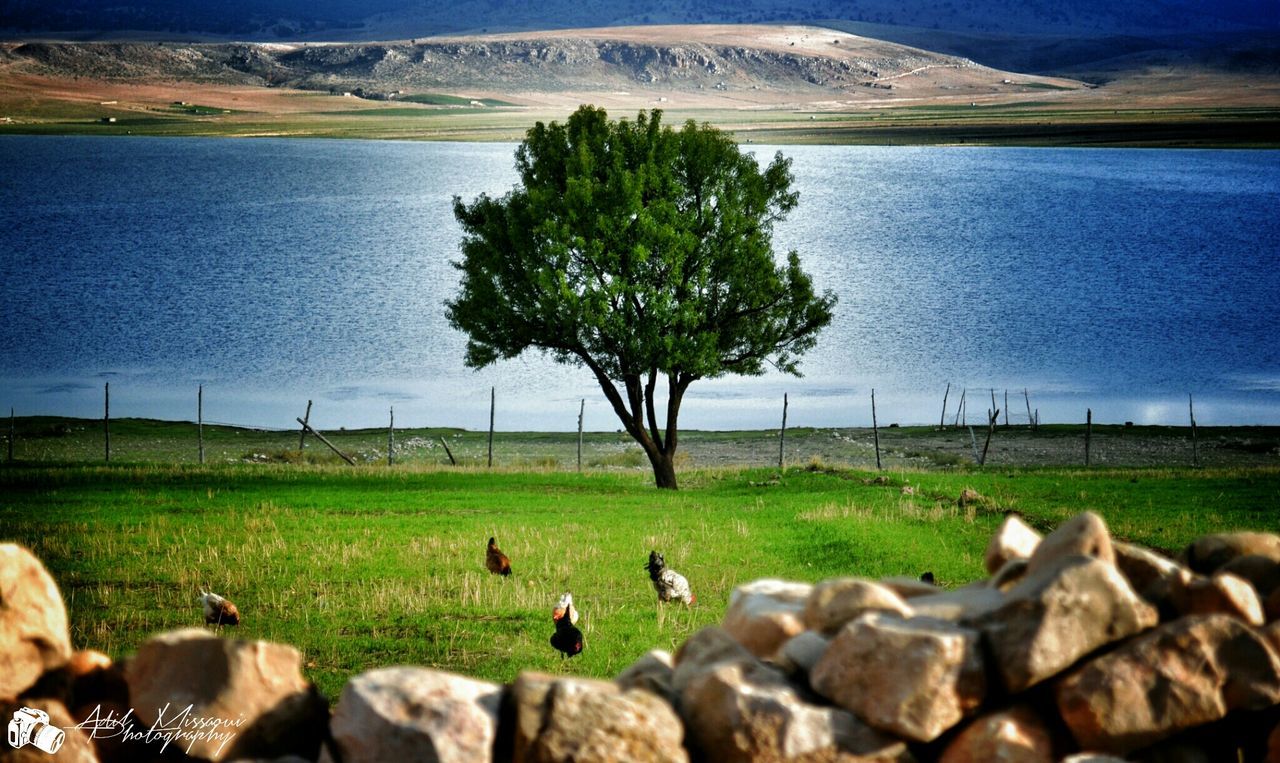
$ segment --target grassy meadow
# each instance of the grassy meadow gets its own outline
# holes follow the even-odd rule
[[[197,593],[207,587],[237,602],[244,622],[228,635],[288,642],[302,650],[308,675],[332,698],[349,676],[371,667],[405,663],[428,665],[504,682],[525,668],[603,677],[614,675],[649,648],[673,649],[697,628],[720,621],[734,585],[764,576],[813,581],[837,575],[917,575],[928,568],[948,587],[982,576],[982,550],[1006,510],[1018,510],[1042,530],[1085,508],[1100,512],[1118,536],[1174,552],[1205,531],[1276,528],[1280,494],[1279,466],[1055,468],[894,467],[886,472],[832,465],[815,456],[788,468],[686,468],[678,492],[656,491],[644,467],[599,465],[580,473],[527,463],[490,470],[476,464],[452,467],[425,460],[390,466],[298,462],[181,464],[163,461],[158,443],[153,457],[100,464],[19,460],[0,469],[0,540],[27,544],[44,560],[63,590],[75,645],[127,656],[152,632],[202,624]],[[551,607],[564,590],[574,593],[587,646],[582,656],[565,661],[550,647]],[[696,605],[659,605],[643,568],[649,549],[657,549],[693,584]],[[484,568],[484,545],[491,534],[512,560],[514,573],[508,580],[490,575]],[[964,487],[979,491],[984,500],[960,507],[957,498]],[[172,442],[155,423],[154,443]]]

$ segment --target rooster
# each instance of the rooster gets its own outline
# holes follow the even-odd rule
[[[509,558],[500,550],[496,544],[494,537],[490,537],[488,541],[486,556],[486,567],[491,573],[506,577],[511,575],[511,567]]]
[[[571,593],[566,593],[561,598],[553,610],[553,620],[555,624],[555,632],[550,639],[551,645],[562,653],[562,658],[575,656],[583,651],[584,645],[583,633],[574,625],[578,619],[578,613],[573,604]]]
[[[202,602],[204,616],[206,624],[235,626],[239,624],[240,618],[236,605],[218,594],[207,592],[202,592],[198,600]]]
[[[678,600],[690,605],[696,600],[685,577],[666,566],[664,557],[655,551],[651,551],[647,566],[652,583],[657,592],[659,600],[663,602]]]

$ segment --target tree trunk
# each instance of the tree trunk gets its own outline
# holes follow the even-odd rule
[[[654,473],[656,488],[675,490],[678,488],[674,464],[674,454],[670,452],[665,453],[649,452],[649,456]]]

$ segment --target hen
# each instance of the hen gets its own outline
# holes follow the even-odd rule
[[[582,632],[575,625],[579,615],[573,605],[571,594],[566,593],[561,598],[553,612],[553,619],[555,623],[555,632],[550,639],[551,645],[562,653],[562,657],[572,657],[582,652],[584,647],[584,641]]]
[[[215,593],[203,592],[199,598],[203,605],[203,612],[206,624],[235,626],[239,624],[240,618],[238,610],[234,603]]]
[[[491,573],[508,577],[511,573],[511,566],[509,558],[500,550],[496,544],[494,537],[490,537],[488,541],[486,556],[486,567]]]
[[[667,567],[663,556],[655,551],[651,551],[647,565],[650,577],[660,601],[666,602],[674,600],[682,601],[687,605],[691,604],[697,599],[692,593],[687,579],[675,571]]]

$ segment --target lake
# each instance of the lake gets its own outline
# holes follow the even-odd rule
[[[459,233],[450,198],[503,193],[516,181],[511,144],[252,139],[0,137],[0,408],[7,413],[101,416],[103,383],[110,382],[112,415],[194,420],[197,385],[204,384],[205,421],[288,428],[313,399],[312,421],[321,428],[385,425],[393,405],[397,425],[487,427],[490,386],[497,389],[497,429],[572,429],[583,397],[588,430],[619,427],[589,373],[532,354],[476,372],[463,366],[465,338],[446,324],[443,302],[456,292]],[[693,384],[681,412],[685,428],[776,428],[786,391],[791,425],[853,426],[870,424],[869,392],[875,388],[880,423],[936,423],[950,382],[949,420],[961,389],[968,388],[968,422],[982,421],[994,388],[1000,408],[1009,389],[1011,421],[1027,421],[1024,387],[1044,422],[1084,421],[1086,407],[1103,422],[1185,424],[1190,393],[1200,424],[1280,424],[1280,151],[744,146],[766,160],[779,150],[792,159],[800,205],[775,232],[778,252],[796,249],[819,286],[839,293],[836,318],[801,365],[805,377],[727,378]]]

